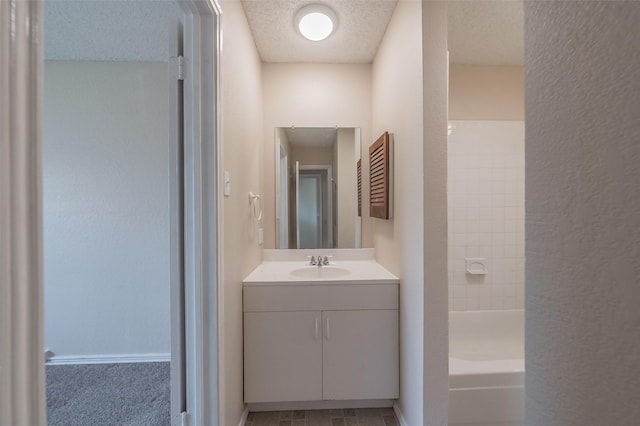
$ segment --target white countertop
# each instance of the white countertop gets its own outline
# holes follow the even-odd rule
[[[306,261],[298,260],[294,261],[264,261],[242,281],[244,286],[276,285],[343,284],[399,284],[399,278],[394,275],[374,260],[332,260],[328,266],[311,266]],[[311,275],[318,275],[308,278],[302,278],[292,275],[292,271],[300,271],[308,268]],[[336,276],[327,270],[334,268],[349,271],[346,275]]]

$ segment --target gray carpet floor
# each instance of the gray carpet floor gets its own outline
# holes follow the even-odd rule
[[[161,426],[170,425],[170,364],[166,362],[153,363],[70,365],[47,365],[46,370],[47,413],[49,426]]]

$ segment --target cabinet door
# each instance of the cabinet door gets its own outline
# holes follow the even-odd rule
[[[257,312],[244,314],[244,392],[245,402],[268,402],[318,400],[322,400],[322,359],[321,312]]]
[[[371,399],[386,399],[397,398],[399,393],[399,363],[398,310],[366,310],[362,311],[323,311],[323,399],[328,400]]]

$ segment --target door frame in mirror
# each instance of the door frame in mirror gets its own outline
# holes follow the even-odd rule
[[[322,193],[322,199],[326,199],[326,203],[322,204],[323,208],[327,213],[327,233],[325,236],[324,226],[321,226],[321,234],[322,244],[324,245],[330,242],[333,247],[335,244],[335,237],[333,223],[333,217],[334,213],[333,208],[333,188],[332,184],[333,178],[332,172],[333,167],[329,165],[300,165],[298,171],[307,173],[300,173],[303,174],[308,174],[313,171],[319,171],[322,176],[323,182],[326,187],[326,194]],[[296,194],[297,212],[297,217],[299,214],[299,204],[300,198],[298,194]],[[300,247],[299,238],[297,234],[298,248]],[[299,224],[297,227],[297,233],[299,234]],[[334,248],[332,247],[317,247],[320,248]],[[299,223],[298,216],[295,220]],[[300,182],[298,178],[296,182]],[[295,189],[298,191],[299,187]]]

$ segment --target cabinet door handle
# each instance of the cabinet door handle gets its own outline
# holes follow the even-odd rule
[[[319,337],[319,320],[317,316],[315,319],[315,340],[317,341]]]
[[[328,316],[325,321],[325,336],[326,340],[329,340],[330,338],[330,322]]]

